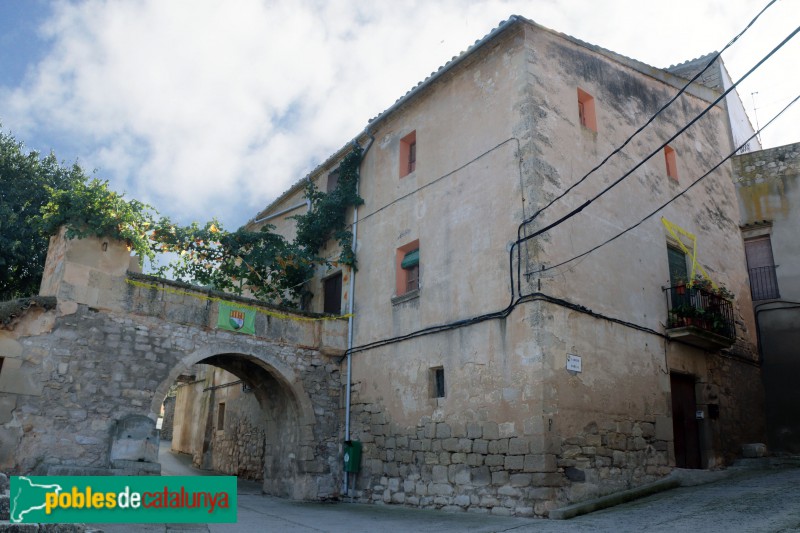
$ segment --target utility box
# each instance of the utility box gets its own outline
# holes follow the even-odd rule
[[[344,443],[344,453],[343,457],[344,461],[344,471],[350,473],[354,473],[359,471],[362,451],[362,444],[360,441],[350,440],[346,440]]]

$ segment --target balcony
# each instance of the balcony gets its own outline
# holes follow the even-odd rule
[[[755,301],[780,298],[778,287],[776,272],[776,266],[772,265],[749,269],[749,275],[752,300]]]
[[[664,289],[668,307],[668,322],[666,332],[667,337],[707,350],[717,350],[730,347],[735,342],[735,328],[732,303],[727,299],[702,289],[692,288],[685,285],[679,285]]]

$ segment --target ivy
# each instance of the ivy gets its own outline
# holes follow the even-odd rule
[[[307,213],[293,217],[297,222],[297,233],[294,244],[308,253],[317,254],[329,239],[334,238],[339,242],[341,250],[338,263],[353,267],[357,266],[352,240],[352,233],[347,230],[346,217],[347,208],[362,205],[364,200],[358,196],[357,189],[362,149],[358,146],[346,155],[336,171],[338,175],[338,183],[334,190],[327,194],[320,191],[312,181],[308,180],[305,187],[305,196],[311,203],[311,207]]]
[[[364,203],[357,193],[358,173],[362,152],[359,146],[346,155],[336,171],[339,175],[338,183],[334,190],[327,193],[320,191],[310,179],[305,186],[305,196],[312,206],[307,213],[293,217],[297,222],[297,235],[292,243],[272,232],[274,226],[267,225],[255,232],[241,228],[231,233],[225,231],[216,219],[201,227],[197,223],[184,227],[173,224],[166,217],[160,220],[150,235],[154,252],[175,252],[179,258],[156,271],[163,277],[171,273],[177,280],[192,282],[241,295],[246,291],[255,298],[287,306],[295,306],[305,289],[305,283],[312,278],[316,264],[330,266],[331,262],[318,253],[331,237],[339,242],[341,249],[337,263],[355,267],[356,259],[352,244],[352,235],[347,226],[346,214],[348,209]]]
[[[166,217],[155,219],[157,212],[150,206],[135,200],[126,200],[124,196],[109,189],[107,181],[81,180],[70,190],[50,190],[51,200],[42,208],[41,229],[44,234],[52,235],[65,225],[67,238],[104,237],[123,241],[141,257],[148,257],[152,263],[157,253],[173,253],[177,257],[168,264],[156,269],[155,274],[241,295],[246,292],[257,299],[293,307],[302,295],[305,283],[312,278],[316,264],[330,266],[331,262],[318,253],[330,238],[336,239],[342,248],[337,263],[355,267],[356,261],[351,234],[347,228],[346,213],[348,208],[363,204],[357,193],[358,173],[362,150],[358,146],[346,155],[338,168],[339,178],[337,186],[328,193],[322,192],[309,180],[305,187],[305,195],[312,205],[308,213],[294,217],[297,221],[297,237],[291,242],[273,232],[274,226],[266,225],[258,231],[248,231],[243,227],[233,232],[227,232],[216,218],[202,225],[196,222],[186,226],[176,224]]]

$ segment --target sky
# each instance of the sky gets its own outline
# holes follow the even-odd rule
[[[661,68],[721,49],[767,4],[767,0],[437,0],[393,2],[385,0],[108,0],[0,0],[0,126],[31,150],[54,152],[62,162],[77,162],[96,177],[109,180],[113,189],[154,206],[160,213],[182,223],[218,218],[227,229],[236,229],[365,128],[369,120],[512,14],[522,15],[542,25]],[[788,43],[738,88],[752,122],[763,124],[800,93],[800,35]],[[800,0],[778,0],[722,58],[735,82],[794,29],[800,21]],[[761,134],[764,148],[799,142],[800,103]]]

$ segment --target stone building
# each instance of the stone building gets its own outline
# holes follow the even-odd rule
[[[363,442],[362,470],[348,480],[348,492],[358,500],[495,513],[545,516],[554,507],[656,480],[676,467],[716,468],[732,460],[746,443],[764,441],[763,394],[755,346],[755,330],[735,191],[729,163],[710,173],[687,194],[667,204],[737,148],[753,131],[725,101],[712,106],[721,89],[694,83],[664,112],[658,110],[688,82],[680,68],[659,69],[550,30],[514,16],[377,115],[354,140],[364,147],[359,186],[365,204],[350,214],[359,270],[337,267],[322,271],[308,285],[310,311],[353,312],[349,355],[341,372],[350,380],[343,437]],[[269,223],[291,238],[296,214],[306,211],[302,180],[250,221],[250,229]],[[679,278],[702,272],[737,295],[732,304],[694,292],[678,296]],[[308,176],[323,192],[335,186],[336,167],[352,147],[347,144]],[[585,181],[579,180],[655,113],[655,121]],[[721,321],[688,321],[677,311],[681,306]],[[585,202],[628,173],[627,179],[589,204]],[[673,140],[674,132],[703,112],[703,118]],[[337,258],[338,248],[332,240],[323,252]],[[629,227],[626,234],[582,256]],[[578,215],[558,221],[574,209]]]
[[[800,225],[800,143],[735,156],[733,160],[733,171],[739,200],[742,233],[744,240],[750,279],[750,285],[759,335],[766,397],[768,444],[771,450],[790,453],[800,453],[800,419],[796,407],[800,401],[800,395],[795,378],[800,370],[796,347],[800,344],[800,242],[797,238],[797,229]]]
[[[264,475],[264,448],[266,440],[266,425],[260,405],[252,393],[252,388],[245,382],[229,372],[209,365],[195,365],[191,377],[178,385],[175,401],[175,414],[172,428],[173,434],[171,446],[172,451],[193,455],[193,464],[197,467],[247,479],[262,480]]]

